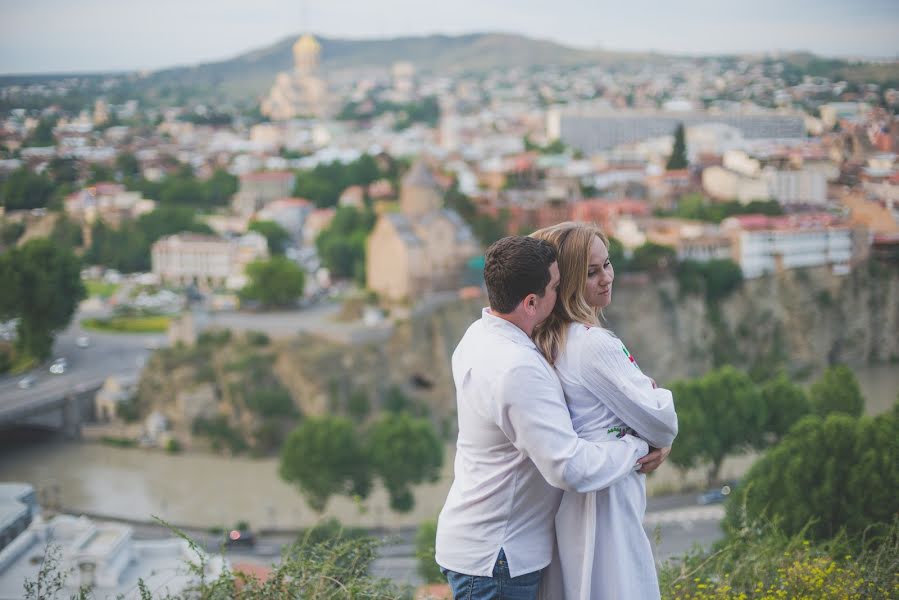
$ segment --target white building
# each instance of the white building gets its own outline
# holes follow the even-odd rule
[[[16,600],[24,597],[23,582],[36,580],[41,566],[41,560],[48,546],[58,548],[60,558],[59,571],[67,576],[61,592],[64,597],[75,597],[82,586],[90,587],[93,597],[139,599],[138,581],[142,579],[147,586],[158,594],[180,594],[196,582],[195,576],[188,571],[188,561],[197,561],[198,557],[189,547],[187,541],[177,538],[142,541],[134,541],[132,528],[124,524],[95,522],[85,517],[59,515],[46,522],[38,517],[8,545],[0,551],[0,600]],[[206,578],[215,579],[226,566],[222,557],[210,557],[206,563]]]
[[[702,187],[713,198],[724,201],[737,200],[745,204],[755,200],[765,200],[769,198],[769,190],[767,182],[760,177],[751,176],[723,167],[713,166],[702,170]]]
[[[246,284],[245,267],[253,261],[267,259],[269,255],[266,239],[258,232],[250,232],[237,239],[227,239],[214,236],[190,233],[182,233],[164,237],[153,244],[151,252],[152,264],[152,272],[158,276],[161,281],[186,285],[193,283],[207,287],[226,287],[237,290]]]
[[[729,217],[722,222],[722,230],[732,235],[733,258],[740,266],[746,279],[787,269],[831,265],[835,273],[845,273],[849,270],[853,249],[852,228],[836,220],[832,215],[818,213],[771,217],[763,215],[748,215]]]
[[[257,220],[273,221],[286,230],[294,240],[301,240],[304,225],[307,217],[314,209],[314,205],[308,200],[300,198],[280,198],[265,205],[256,215]]]
[[[774,199],[783,205],[796,204],[824,204],[827,200],[827,182],[826,175],[823,171],[816,169],[803,169],[793,170],[782,170],[768,169],[764,171],[763,177],[767,183],[770,195]]]

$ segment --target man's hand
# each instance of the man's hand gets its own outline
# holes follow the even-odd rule
[[[650,453],[638,460],[638,464],[642,465],[639,471],[640,473],[647,474],[656,470],[667,458],[670,453],[671,449],[670,447],[660,448],[661,449],[650,448]]]

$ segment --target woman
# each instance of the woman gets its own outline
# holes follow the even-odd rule
[[[644,374],[621,340],[600,325],[601,310],[611,303],[614,270],[609,259],[607,238],[592,224],[568,222],[536,231],[532,236],[550,242],[557,248],[561,282],[553,314],[535,331],[535,342],[559,374],[575,430],[581,438],[601,442],[633,432],[655,448],[670,447],[678,430],[672,395]],[[650,543],[642,526],[646,503],[645,476],[635,471],[606,489],[586,494],[566,492],[556,517],[558,559],[548,573],[549,580],[561,579],[565,600],[658,599],[660,594]],[[549,581],[549,588],[559,591],[558,581]]]

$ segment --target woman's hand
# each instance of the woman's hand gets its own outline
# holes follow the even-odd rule
[[[642,465],[639,471],[640,473],[647,474],[656,470],[667,458],[670,453],[671,449],[669,446],[664,448],[650,448],[650,453],[638,460],[638,464]]]

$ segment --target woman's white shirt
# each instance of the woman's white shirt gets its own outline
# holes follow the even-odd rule
[[[657,448],[670,446],[677,434],[678,424],[672,395],[669,390],[655,387],[652,380],[643,373],[621,340],[604,328],[572,322],[567,331],[565,346],[556,363],[556,370],[563,387],[574,429],[580,437],[591,439],[591,434],[604,439],[610,428],[627,426],[633,429],[652,446]]]

